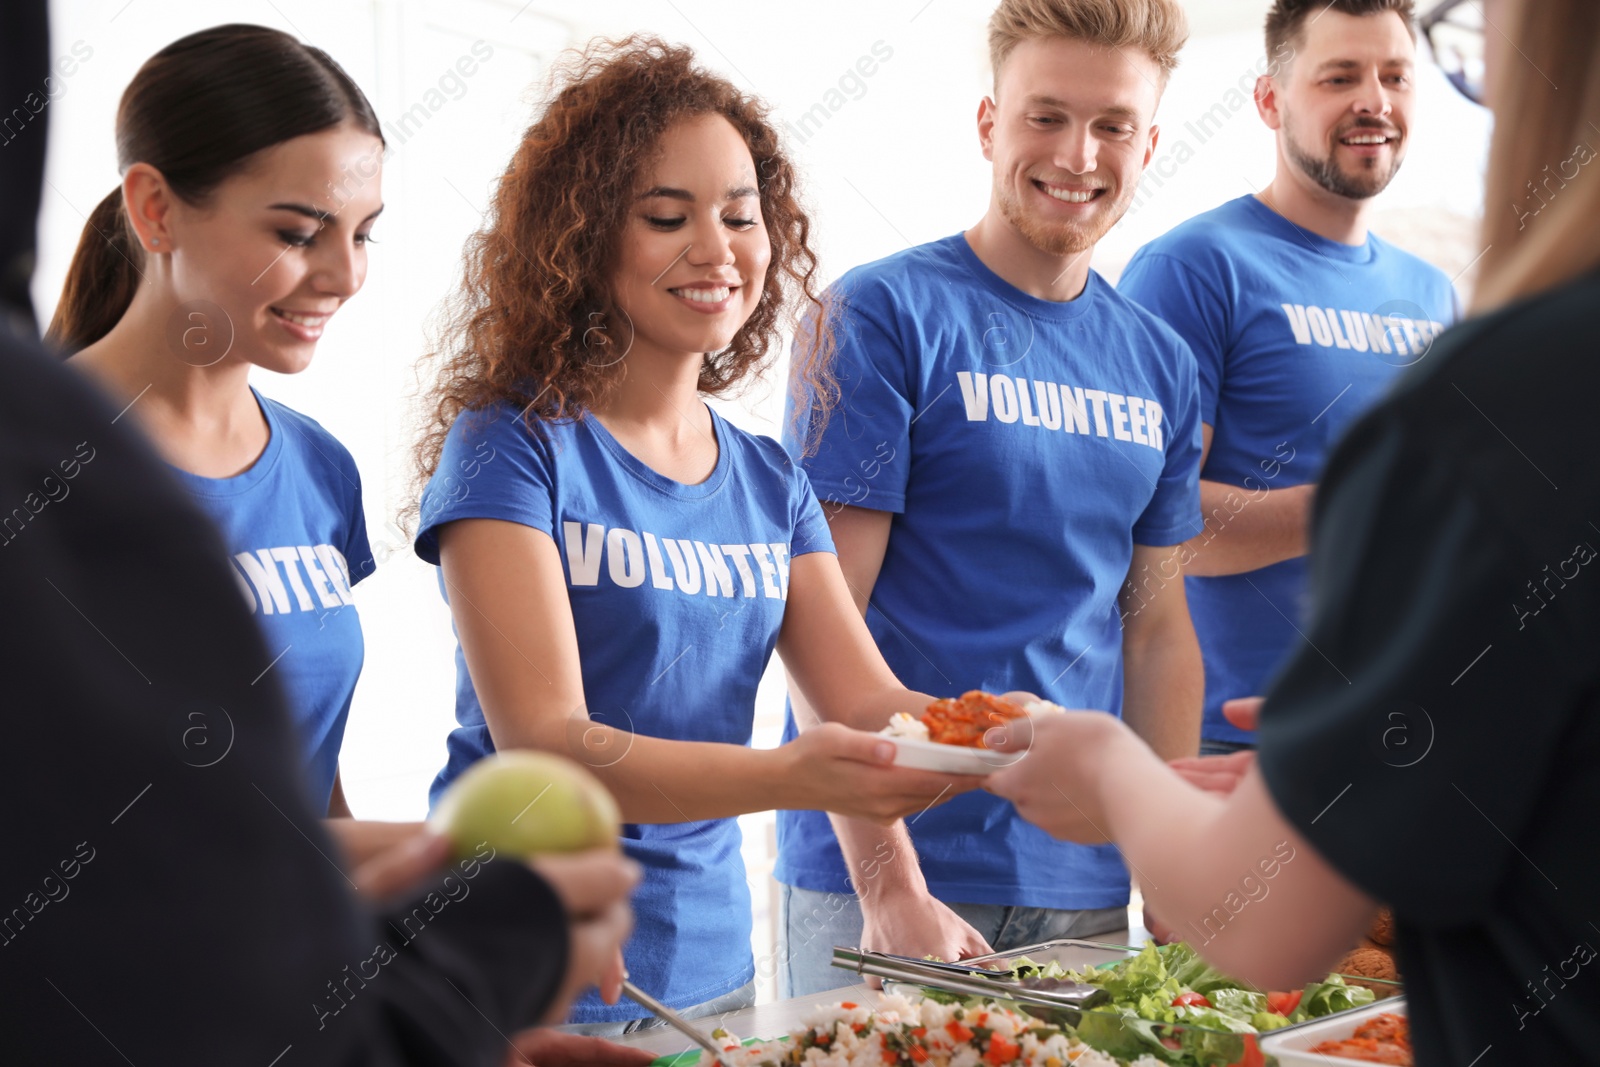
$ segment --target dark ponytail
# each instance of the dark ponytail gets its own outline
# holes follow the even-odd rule
[[[344,71],[328,54],[275,29],[232,23],[197,32],[168,45],[142,66],[122,96],[115,125],[120,172],[141,161],[160,171],[176,197],[199,206],[220,183],[244,169],[257,151],[350,121],[382,140],[379,122],[367,98]],[[119,186],[98,205],[86,223],[46,338],[67,356],[104,337],[126,311],[143,276],[145,253],[134,238]]]
[[[143,269],[144,252],[135,239],[126,218],[120,186],[101,200],[89,217],[75,251],[54,316],[44,338],[69,355],[106,335],[130,305]]]

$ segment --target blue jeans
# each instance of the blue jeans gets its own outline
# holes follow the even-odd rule
[[[686,1019],[693,1019],[724,1015],[753,1006],[756,999],[756,984],[752,981],[730,993],[688,1008],[678,1009],[678,1013]],[[653,1016],[648,1016],[624,1021],[564,1025],[556,1028],[569,1033],[611,1038],[667,1026],[665,1022]]]
[[[1199,748],[1199,756],[1208,756],[1227,755],[1242,751],[1254,751],[1257,747],[1254,743],[1202,738]]]
[[[830,966],[834,946],[859,946],[864,923],[857,896],[847,893],[828,893],[780,885],[780,920],[785,936],[777,969],[780,997],[791,998],[855,984],[863,980],[853,972]],[[1127,907],[1084,910],[1068,910],[944,902],[949,908],[973,927],[998,952],[1053,939],[1086,937],[1125,929],[1128,925]]]

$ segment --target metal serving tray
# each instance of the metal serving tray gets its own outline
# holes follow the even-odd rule
[[[1190,1067],[1220,1067],[1260,1061],[1246,1059],[1251,1043],[1264,1042],[1269,1035],[1242,1035],[1184,1023],[1161,1023],[1130,1019],[1115,1012],[1091,1007],[1052,1017],[1050,1011],[1006,998],[1003,981],[985,978],[980,980],[994,987],[993,998],[1050,1023],[1071,1026],[1086,1043],[1108,1053],[1130,1059],[1142,1054],[1156,1055],[1170,1063]],[[1014,960],[1024,956],[1038,964],[1058,963],[1063,969],[1080,971],[1115,964],[1140,953],[1137,947],[1075,939],[1059,939],[960,961],[960,966],[989,970],[1008,970]],[[1373,989],[1380,1003],[1403,992],[1400,984],[1356,976],[1342,975],[1348,983]],[[1373,1010],[1369,1005],[1272,1031],[1280,1035]],[[937,979],[915,984],[885,980],[885,990],[918,996],[927,988],[941,989]],[[1147,1035],[1181,1048],[1168,1049],[1165,1056],[1155,1050]]]

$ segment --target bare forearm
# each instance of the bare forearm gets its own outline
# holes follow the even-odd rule
[[[927,956],[950,960],[985,954],[993,950],[978,931],[929,893],[905,823],[900,820],[885,828],[835,816],[832,823],[849,867],[852,884],[860,901],[862,920],[861,947],[916,957]]]
[[[903,819],[888,826],[881,826],[862,820],[830,814],[830,820],[839,843],[853,887],[864,905],[899,892],[926,893],[926,883],[919,866],[911,837]]]
[[[919,718],[934,698],[927,694],[909,690],[896,683],[871,693],[864,694],[830,708],[822,716],[825,720],[839,722],[856,729],[872,732],[882,730],[896,713],[905,713]]]
[[[1197,576],[1214,576],[1250,572],[1290,558],[1302,557],[1308,551],[1309,513],[1315,486],[1310,484],[1276,489],[1249,489],[1204,479],[1200,483],[1202,512],[1207,529],[1185,544],[1185,573]]]
[[[1109,834],[1135,869],[1152,912],[1197,947],[1204,957],[1226,972],[1266,988],[1287,988],[1324,973],[1359,935],[1375,906],[1331,869],[1278,814],[1257,771],[1252,771],[1232,796],[1226,798],[1196,790],[1163,765],[1159,757],[1125,731],[1119,731],[1101,754],[1101,788]]]
[[[804,808],[810,805],[794,791],[795,775],[790,754],[783,749],[756,749],[730,744],[665,740],[625,733],[622,743],[633,745],[628,758],[596,772],[617,797],[626,822],[673,823],[730,817],[777,808]]]
[[[631,733],[585,719],[555,724],[529,724],[490,729],[497,750],[522,748],[546,751],[570,758],[592,771],[615,796],[625,823],[676,823],[729,817],[774,808],[807,806],[793,794],[794,775],[789,756],[783,749],[753,749],[734,744],[672,740]]]
[[[1224,857],[1233,842],[1223,819],[1226,799],[1195,790],[1167,771],[1160,757],[1124,730],[1115,732],[1100,753],[1101,788],[1105,806],[1105,832],[1115,841],[1137,876],[1148,906],[1169,927],[1199,947],[1208,947],[1205,920],[1212,905],[1223,900],[1241,874]],[[1136,787],[1118,789],[1118,783],[1137,783]]]
[[[840,846],[852,884],[865,906],[883,896],[899,891],[926,892],[926,886],[907,827],[903,819],[885,827],[865,820],[830,814],[830,821]],[[926,706],[927,697],[897,686],[845,707],[829,708],[829,718],[860,729],[879,730],[896,711],[919,712]],[[801,731],[822,720],[791,676],[790,680],[791,706]]]
[[[1163,761],[1197,754],[1202,720],[1204,677],[1199,647],[1186,611],[1181,618],[1135,640],[1125,640],[1123,720]]]

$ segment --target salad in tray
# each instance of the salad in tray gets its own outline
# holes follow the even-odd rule
[[[1041,965],[1025,958],[1011,959],[1010,976],[1035,988],[1048,988],[1049,979],[1087,983],[1104,988],[1113,998],[1108,1005],[1063,1016],[1076,1036],[1098,1050],[1126,1058],[1149,1056],[1161,1063],[1197,1067],[1263,1064],[1264,1060],[1256,1047],[1255,1035],[1369,1004],[1376,998],[1371,989],[1347,984],[1337,973],[1294,992],[1261,992],[1230,978],[1208,965],[1189,944],[1158,945],[1149,941],[1136,955],[1111,963],[1071,971],[1054,962]],[[924,988],[926,996],[957,1003],[963,998],[934,988]]]

